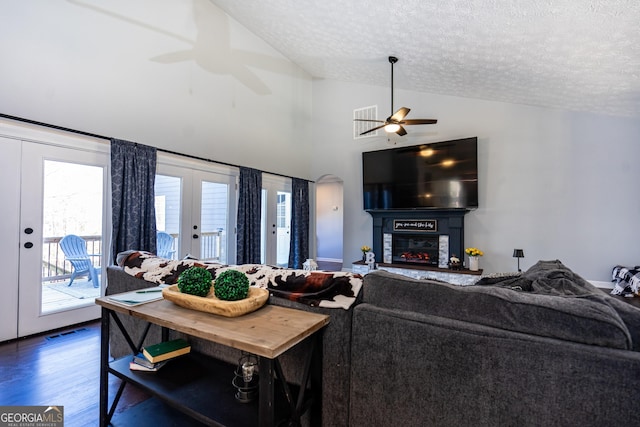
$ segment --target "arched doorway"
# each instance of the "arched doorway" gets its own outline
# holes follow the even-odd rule
[[[343,180],[334,175],[325,175],[316,180],[316,247],[317,261],[319,268],[332,271],[341,271],[343,264],[343,211],[344,207],[343,196]]]

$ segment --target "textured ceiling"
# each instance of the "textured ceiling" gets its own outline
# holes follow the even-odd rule
[[[280,0],[210,0],[314,77],[385,86],[389,86],[389,54],[401,59],[395,67],[395,88],[523,104],[640,118],[640,1],[636,0],[438,0],[324,0],[320,1]]]

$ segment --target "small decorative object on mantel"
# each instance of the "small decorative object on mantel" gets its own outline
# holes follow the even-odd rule
[[[307,259],[303,264],[303,269],[306,271],[313,271],[317,270],[318,266],[317,262],[315,260],[311,259]]]
[[[372,252],[368,252],[365,254],[365,258],[364,261],[367,265],[370,271],[375,269],[375,254]]]
[[[475,247],[465,248],[465,253],[468,255],[469,259],[469,270],[474,271],[478,271],[479,269],[479,257],[484,255],[483,251]]]
[[[371,251],[371,247],[367,246],[368,245],[364,245],[359,249],[361,250],[363,254],[362,257],[362,261],[366,263],[366,256],[367,252]]]
[[[449,268],[452,270],[459,270],[463,267],[462,266],[460,259],[454,254],[451,255],[449,262]]]

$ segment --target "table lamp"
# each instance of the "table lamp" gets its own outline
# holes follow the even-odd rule
[[[522,249],[514,249],[513,253],[513,257],[517,258],[517,262],[518,272],[521,272],[520,265],[519,266],[520,258],[524,258],[524,253]]]

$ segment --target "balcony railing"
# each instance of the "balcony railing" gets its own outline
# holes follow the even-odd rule
[[[65,236],[47,237],[43,239],[42,281],[48,281],[67,280],[71,278],[72,266],[66,259],[59,245],[60,240]],[[223,259],[222,254],[222,247],[223,231],[220,230],[212,232],[204,232],[200,234],[201,242],[201,252],[200,259],[210,261],[219,262]],[[87,242],[87,251],[89,255],[94,255],[103,254],[102,236],[98,235],[80,236]],[[101,268],[101,256],[91,256],[92,262],[95,267]],[[174,238],[174,253],[178,253],[176,247],[178,240],[178,234],[172,234]]]
[[[71,277],[72,268],[70,262],[67,261],[59,245],[60,240],[65,236],[57,237],[45,237],[43,240],[43,253],[42,276],[42,281],[66,280]],[[87,252],[91,255],[102,254],[102,237],[99,235],[92,235],[88,236],[79,236],[87,242]],[[94,266],[99,268],[101,265],[101,256],[92,256],[91,258]]]
[[[200,248],[200,259],[204,261],[222,262],[223,258],[222,254],[223,242],[223,235],[224,237],[223,229],[218,229],[217,231],[207,232],[202,232],[199,236],[201,245]],[[179,235],[176,233],[170,233],[174,240],[172,249],[175,257],[179,252],[176,247]]]
[[[208,261],[221,262],[222,258],[222,244],[223,232],[220,228],[220,230],[212,232],[205,232],[201,233],[201,254],[200,259]]]

